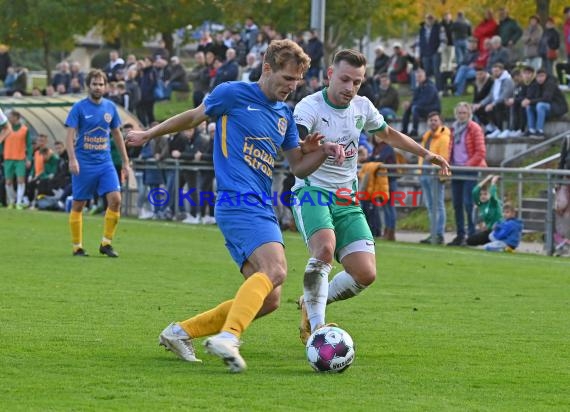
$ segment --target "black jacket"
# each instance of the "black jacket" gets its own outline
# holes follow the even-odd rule
[[[478,91],[476,86],[474,89],[473,103],[478,103],[484,99],[490,92],[494,81],[492,77],[490,76],[489,75],[486,82],[480,90],[479,89]]]
[[[529,89],[527,98],[528,98],[533,106],[540,102],[551,103],[550,117],[558,117],[568,112],[568,106],[564,95],[558,87],[558,83],[556,79],[549,75],[548,75],[544,83],[541,85],[537,83],[538,87],[536,88]]]

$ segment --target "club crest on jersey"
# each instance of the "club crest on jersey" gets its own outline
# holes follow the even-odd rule
[[[104,116],[104,121],[108,123],[111,123],[112,117],[113,116],[109,113],[105,113]]]
[[[280,118],[278,121],[278,129],[279,133],[283,136],[285,136],[286,131],[288,122],[287,121],[285,118]]]
[[[363,116],[359,115],[358,115],[356,116],[355,117],[355,125],[358,130],[362,130],[364,126],[364,120]]]

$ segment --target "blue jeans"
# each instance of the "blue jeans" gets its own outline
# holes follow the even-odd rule
[[[371,201],[361,200],[361,208],[362,208],[372,234],[375,237],[380,237],[382,232],[382,224],[380,218],[379,211],[379,207],[377,206]]]
[[[489,238],[490,242],[485,244],[484,247],[486,251],[497,252],[501,252],[505,251],[506,248],[509,247],[504,241],[496,239],[493,233],[492,232],[489,236]]]
[[[542,132],[544,131],[545,122],[551,109],[551,103],[540,102],[535,105],[530,105],[526,107],[528,130],[536,130]]]
[[[445,198],[445,185],[439,181],[439,178],[437,174],[422,174],[420,177],[420,181],[422,189],[422,196],[428,210],[428,215],[431,227],[435,224],[436,226],[435,230],[437,236],[443,236],[445,232],[446,219]],[[432,219],[434,206],[435,208],[435,222]],[[434,193],[436,197],[434,199]]]
[[[544,58],[543,57],[543,61],[544,67],[546,71],[549,76],[553,76],[554,74],[554,62],[555,61]],[[562,84],[564,83],[559,82]]]
[[[467,66],[463,65],[458,68],[454,81],[455,91],[455,96],[461,96],[465,91],[466,85],[468,80],[475,79],[476,70],[474,68]]]
[[[477,172],[462,172],[457,173],[452,179],[451,183],[452,195],[452,201],[455,214],[456,231],[458,238],[466,238],[464,213],[467,213],[467,235],[470,236],[475,233],[475,229],[473,217],[473,210],[472,191],[477,183]]]
[[[395,229],[396,225],[396,221],[397,217],[396,213],[396,209],[392,201],[393,200],[389,200],[383,207],[382,205],[383,213],[384,213],[385,227],[387,229]]]
[[[467,52],[467,39],[459,39],[453,41],[455,50],[455,54],[456,62],[458,67],[462,64],[465,56]]]
[[[398,191],[398,186],[397,181],[395,177],[389,177],[389,181],[390,199],[387,203],[381,207],[383,211],[385,228],[394,230],[396,227],[397,214],[395,204],[392,193]]]
[[[426,76],[429,77],[433,76],[435,79],[435,83],[438,91],[442,91],[442,86],[440,70],[441,60],[441,54],[438,52],[431,56],[427,57],[422,57],[421,60],[422,66],[426,72]]]

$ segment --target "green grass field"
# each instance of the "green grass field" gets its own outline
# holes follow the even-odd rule
[[[218,228],[122,219],[115,242],[120,259],[95,256],[102,228],[102,217],[85,217],[85,247],[93,255],[88,258],[71,258],[66,214],[2,209],[0,213],[2,240],[2,269],[0,295],[0,411],[124,411],[191,410],[226,411],[301,411],[320,409],[346,411],[549,411],[570,409],[570,323],[569,318],[570,262],[558,259],[520,254],[489,254],[481,251],[384,242],[377,244],[379,281],[358,298],[329,306],[327,320],[337,322],[351,333],[357,345],[355,363],[346,373],[338,375],[316,374],[307,365],[297,332],[299,313],[294,302],[301,292],[302,275],[307,253],[297,234],[286,234],[289,277],[283,289],[282,306],[277,312],[254,323],[243,337],[242,353],[250,368],[242,375],[231,375],[220,361],[205,354],[198,341],[203,364],[186,364],[157,346],[157,335],[171,320],[181,320],[233,296],[242,279],[224,247]]]

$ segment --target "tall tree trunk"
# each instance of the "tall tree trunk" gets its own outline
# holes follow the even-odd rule
[[[540,18],[542,26],[543,25],[545,24],[549,16],[550,2],[550,0],[536,0],[536,13]]]
[[[51,49],[50,47],[50,43],[47,35],[44,34],[42,37],[43,50],[44,54],[43,58],[44,62],[44,66],[46,69],[46,88],[50,83],[51,85],[51,75],[50,54]]]
[[[174,41],[171,33],[169,32],[162,32],[161,34],[165,45],[165,47],[168,51],[170,56],[174,56],[175,55],[174,46]]]

